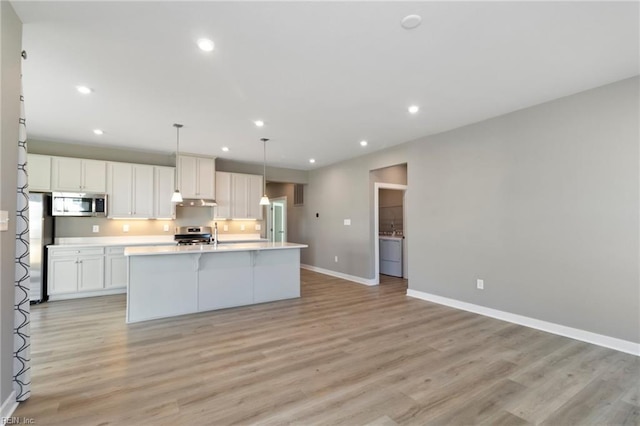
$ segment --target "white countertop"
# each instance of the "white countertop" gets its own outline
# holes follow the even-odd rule
[[[173,233],[169,235],[139,236],[90,237],[78,237],[56,238],[53,245],[49,245],[49,247],[61,247],[65,246],[82,247],[126,246],[175,245]],[[260,234],[219,234],[218,238],[219,242],[226,243],[255,242],[264,242],[269,241],[260,237]]]
[[[167,245],[153,246],[129,247],[125,249],[125,256],[165,255],[170,254],[185,254],[208,253],[224,252],[247,251],[277,250],[286,249],[299,249],[308,247],[308,245],[285,242],[281,243],[277,242],[255,242],[251,243],[241,243],[229,244],[207,245],[185,246]]]
[[[379,239],[388,240],[401,240],[405,237],[401,236],[379,236]]]

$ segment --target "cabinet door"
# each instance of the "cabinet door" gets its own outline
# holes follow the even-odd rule
[[[232,217],[231,212],[231,173],[225,172],[216,172],[216,201],[217,205],[215,208],[214,216],[217,218],[228,219]]]
[[[154,170],[153,166],[143,165],[133,165],[133,195],[132,199],[133,209],[132,217],[145,218],[149,218],[153,217],[153,209],[154,201],[153,197],[154,191]]]
[[[106,162],[94,160],[82,160],[83,181],[82,186],[82,191],[102,193],[106,192]]]
[[[108,168],[108,186],[107,190],[108,196],[108,215],[110,218],[117,217],[130,217],[132,214],[132,188],[133,172],[131,164],[121,163],[109,163]]]
[[[51,183],[53,191],[82,191],[82,169],[83,167],[81,159],[61,157],[52,157],[52,170]]]
[[[126,287],[127,281],[127,262],[126,257],[122,254],[113,254],[111,255],[107,255],[106,260],[105,283],[105,288],[119,288]],[[125,250],[122,247],[122,252]]]
[[[78,291],[104,289],[104,256],[79,256],[78,259],[79,264],[78,285]]]
[[[197,167],[197,158],[189,156],[179,156],[179,180],[178,185],[183,198],[198,198],[197,178],[198,176]]]
[[[28,154],[28,161],[27,165],[29,178],[29,191],[38,191],[47,192],[51,191],[51,157],[49,156],[32,154]]]
[[[263,216],[263,206],[259,204],[261,198],[263,194],[263,177],[259,175],[248,175],[248,217],[260,220],[262,220]]]
[[[231,214],[233,218],[243,219],[248,217],[248,175],[242,174],[234,174],[231,175],[232,201]]]
[[[215,197],[215,160],[208,158],[197,158],[198,182],[198,189],[197,193],[198,197],[211,199]]]
[[[175,205],[171,202],[171,198],[175,189],[175,169],[170,167],[162,167],[156,166],[154,169],[154,210],[153,217],[163,219],[175,219]]]
[[[47,284],[49,293],[52,294],[76,292],[78,291],[78,265],[76,257],[62,257],[64,258],[50,259],[49,266],[49,272]]]

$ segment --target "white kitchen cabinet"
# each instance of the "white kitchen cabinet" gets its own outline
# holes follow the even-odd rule
[[[259,204],[263,189],[263,177],[260,175],[255,175],[236,173],[216,172],[216,201],[218,205],[214,214],[215,218],[254,219],[262,220],[263,216],[263,208]]]
[[[33,192],[51,192],[51,156],[32,154],[28,154],[27,164],[29,180],[29,190]]]
[[[179,188],[183,198],[190,198],[215,199],[215,158],[191,156],[189,155],[179,155]]]
[[[263,176],[259,175],[248,175],[248,195],[247,193],[248,201],[248,218],[262,220],[263,216],[263,206],[259,204],[261,198],[263,194]]]
[[[231,211],[231,173],[227,172],[216,172],[216,201],[217,205],[214,209],[214,218],[227,219],[232,218]]]
[[[54,259],[50,259],[48,269],[48,293],[51,295],[63,293],[78,292],[78,268],[77,259],[74,255],[74,257]]]
[[[79,294],[104,289],[104,250],[101,246],[100,248],[81,248],[77,249],[65,248],[49,248],[49,257],[47,286],[49,295],[54,299],[56,295],[62,294],[63,295],[72,293]]]
[[[171,202],[171,198],[175,189],[175,169],[171,167],[166,167],[154,166],[154,208],[152,217],[160,219],[175,219],[175,204]]]
[[[78,263],[79,268],[78,275],[78,291],[96,290],[100,290],[104,288],[104,255],[96,255],[94,256],[78,256]]]
[[[102,193],[106,192],[106,162],[104,161],[62,157],[52,157],[51,164],[51,191],[89,192]]]
[[[231,217],[239,219],[244,218],[248,218],[248,190],[249,186],[248,175],[244,174],[233,173],[231,176],[231,193],[232,197],[231,210]]]
[[[126,288],[127,280],[127,261],[124,255],[124,247],[108,247],[105,259],[105,288]]]
[[[107,192],[109,197],[109,203],[108,216],[111,218],[122,218],[126,217],[141,218],[149,218],[153,217],[154,209],[154,166],[123,163],[109,163],[107,168],[108,172]]]

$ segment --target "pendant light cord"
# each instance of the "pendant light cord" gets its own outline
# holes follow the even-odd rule
[[[268,139],[263,139],[263,188],[263,194],[266,195],[266,143]]]
[[[176,129],[177,133],[176,154],[176,158],[175,177],[175,181],[176,191],[178,187],[179,167],[179,134],[180,128],[184,126],[182,124],[174,123],[173,125]]]

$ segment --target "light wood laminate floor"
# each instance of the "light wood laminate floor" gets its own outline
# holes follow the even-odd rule
[[[639,392],[640,364],[636,357],[589,344],[407,297],[405,280],[384,277],[380,287],[369,287],[302,270],[302,298],[129,325],[124,322],[125,299],[123,295],[54,302],[32,307],[32,398],[18,407],[14,416],[33,418],[37,425],[216,425],[239,424],[449,425],[594,424],[640,424]]]

